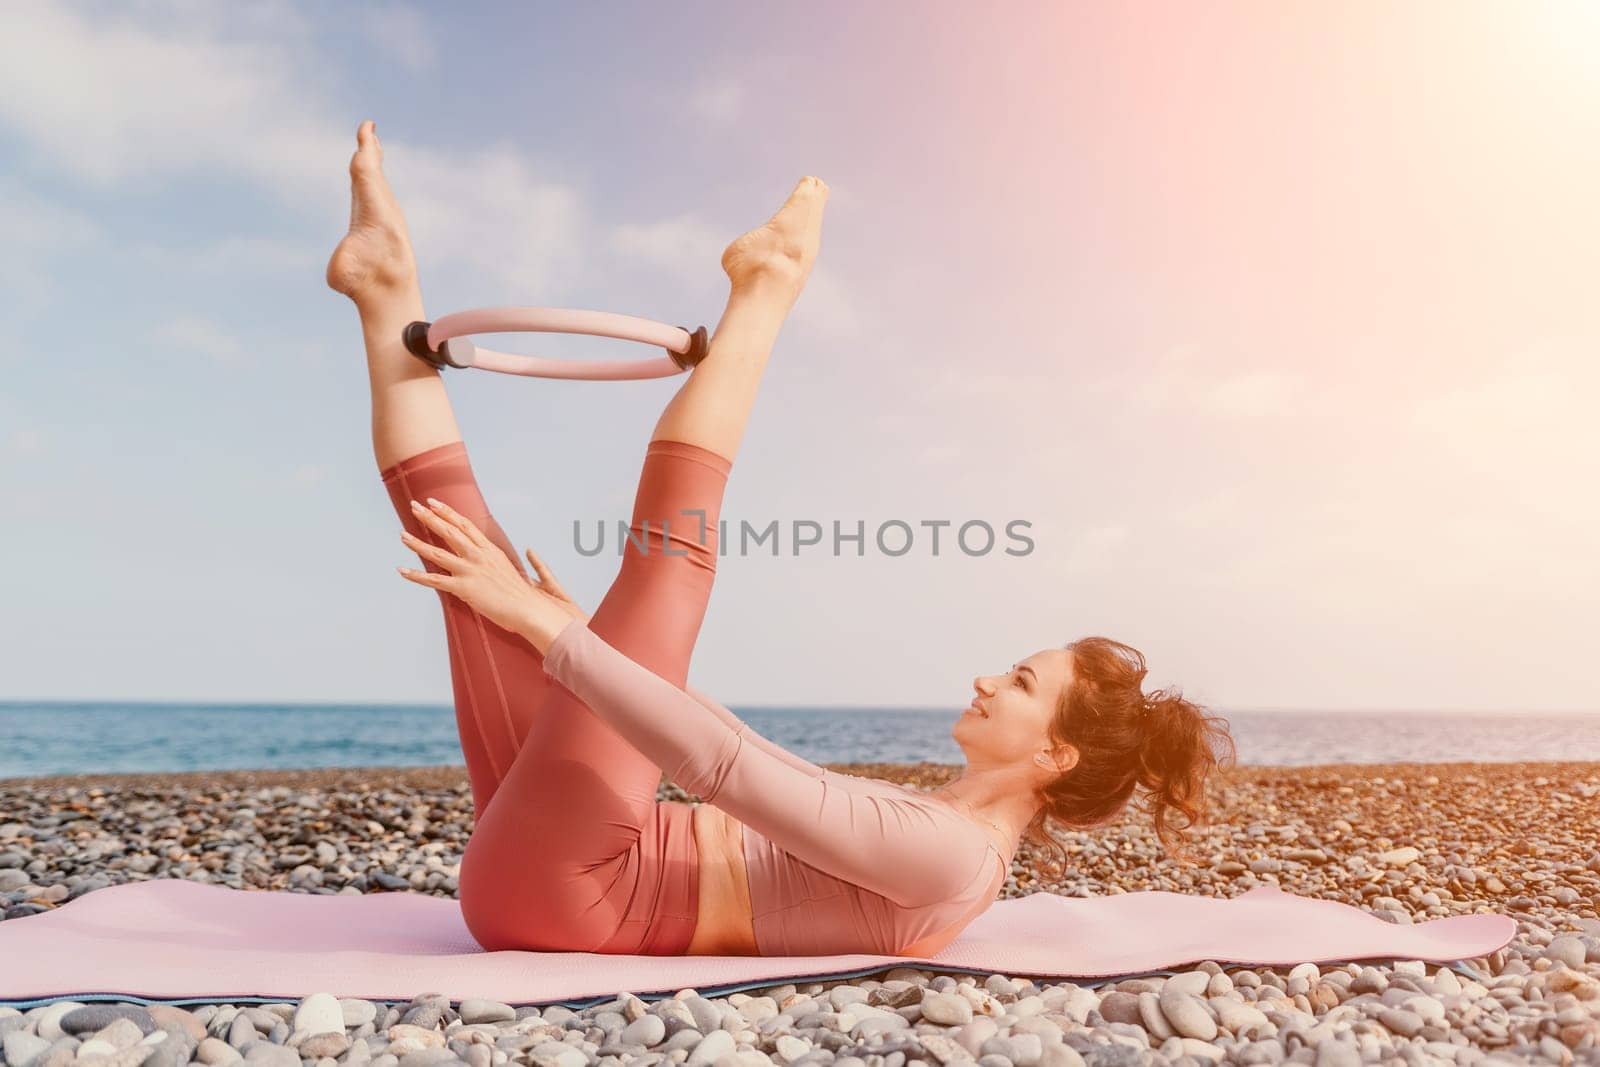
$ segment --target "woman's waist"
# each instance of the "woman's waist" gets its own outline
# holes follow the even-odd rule
[[[703,803],[695,806],[693,823],[699,859],[699,880],[696,930],[688,954],[758,955],[747,866],[743,851],[743,824],[717,807]]]
[[[840,953],[866,953],[884,955],[931,955],[946,945],[993,902],[1008,869],[993,846],[986,850],[983,866],[964,890],[946,899],[918,905],[901,904],[893,897],[862,887],[798,859],[759,833],[743,828],[750,898],[753,906],[752,927],[766,955],[822,955]]]

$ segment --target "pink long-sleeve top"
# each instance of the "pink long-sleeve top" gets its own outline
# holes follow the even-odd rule
[[[855,953],[928,957],[943,948],[994,901],[1010,865],[991,833],[952,806],[903,785],[834,772],[800,758],[758,734],[725,707],[693,689],[681,689],[620,652],[574,618],[546,650],[543,669],[684,789],[740,819],[757,948],[762,956]]]

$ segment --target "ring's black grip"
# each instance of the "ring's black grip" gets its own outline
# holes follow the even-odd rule
[[[687,370],[699,364],[709,352],[709,336],[706,327],[702,325],[692,331],[685,327],[678,327],[690,333],[690,345],[687,352],[681,354],[668,349],[669,357],[680,367]]]
[[[426,321],[413,321],[404,328],[402,337],[405,348],[412,354],[439,370],[449,365],[441,353],[433,351],[428,347],[427,334],[432,324]]]

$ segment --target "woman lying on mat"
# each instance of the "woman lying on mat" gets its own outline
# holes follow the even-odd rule
[[[952,728],[969,761],[961,777],[934,793],[825,770],[759,736],[720,704],[686,686],[688,665],[712,587],[724,490],[770,350],[817,256],[827,186],[804,177],[772,219],[732,242],[720,260],[732,287],[709,350],[666,405],[646,448],[632,515],[633,549],[592,617],[575,606],[531,550],[532,578],[480,493],[439,372],[403,348],[402,329],[426,318],[404,218],[381,170],[382,151],[370,122],[362,124],[352,166],[352,225],[328,265],[327,282],[356,302],[367,344],[376,466],[423,570],[402,573],[437,592],[443,608],[456,713],[477,815],[458,879],[464,922],[484,948],[660,954],[933,954],[994,901],[1022,837],[1054,845],[1043,820],[1087,828],[1117,817],[1138,785],[1153,795],[1156,830],[1170,847],[1180,843],[1169,810],[1197,824],[1220,723],[1177,695],[1142,693],[1143,657],[1127,646],[1098,636],[1034,653],[1001,674],[976,678],[974,701]],[[703,804],[656,801],[662,772]]]

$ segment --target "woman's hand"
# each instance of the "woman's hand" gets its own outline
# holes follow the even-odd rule
[[[546,566],[529,547],[524,552],[534,570],[538,587],[572,616],[586,623],[590,617],[566,592]]]
[[[442,574],[399,568],[402,576],[418,584],[451,593],[489,620],[511,632],[525,636],[542,653],[573,618],[588,619],[529,548],[527,552],[538,579],[529,579],[475,524],[440,501],[429,499],[430,507],[412,501],[413,512],[421,523],[438,535],[446,547],[432,545],[402,531],[401,540],[423,558],[447,572]]]

